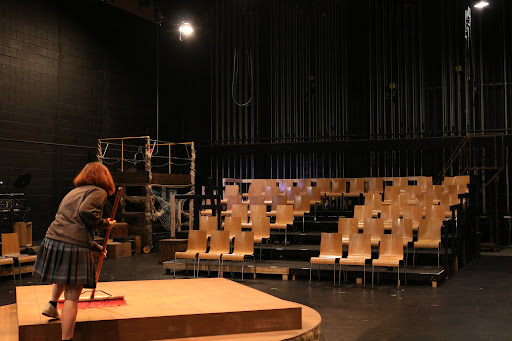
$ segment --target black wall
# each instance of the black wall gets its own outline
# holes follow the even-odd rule
[[[97,138],[127,136],[154,135],[155,117],[155,24],[104,3],[93,1],[1,1],[0,7],[0,180],[4,181],[1,192],[21,192],[11,187],[19,173],[32,173],[32,179],[25,191],[32,209],[26,218],[34,222],[34,239],[40,239],[51,221],[62,198],[72,186],[72,179],[87,161],[95,161]]]

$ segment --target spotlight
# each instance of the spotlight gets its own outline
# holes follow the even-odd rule
[[[189,23],[184,21],[180,23],[179,30],[180,34],[179,37],[180,41],[182,41],[190,36],[193,32],[194,31],[192,25]]]
[[[489,5],[490,4],[486,1],[481,1],[474,5],[475,8],[479,8],[480,9],[485,7]]]

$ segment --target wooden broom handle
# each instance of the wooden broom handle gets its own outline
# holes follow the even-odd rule
[[[116,214],[117,208],[121,198],[123,192],[123,188],[119,186],[117,193],[115,201],[113,206],[112,211],[110,218],[112,220],[114,219]],[[96,283],[98,282],[101,271],[102,264],[105,257],[103,252],[101,252],[100,255],[97,268],[96,277]],[[109,239],[111,228],[107,227],[105,233],[105,235],[103,245],[103,250],[106,250],[108,241]]]

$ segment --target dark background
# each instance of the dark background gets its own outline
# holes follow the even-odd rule
[[[494,0],[482,11],[473,10],[471,47],[467,50],[464,32],[464,9],[473,2],[461,0],[395,0],[341,1],[271,0],[155,1],[155,21],[150,21],[101,1],[5,1],[0,1],[0,180],[5,181],[1,192],[14,192],[10,187],[18,175],[29,171],[33,177],[25,192],[33,209],[28,218],[34,222],[34,239],[42,236],[74,177],[86,162],[95,160],[97,138],[148,135],[172,142],[193,141],[197,143],[197,185],[218,184],[223,177],[268,177],[279,178],[437,175],[464,135],[476,131],[507,133],[503,150],[507,166],[499,178],[499,201],[491,200],[493,193],[488,193],[485,206],[509,213],[510,188],[509,175],[512,79],[512,2],[504,0]],[[195,25],[194,37],[179,42],[176,23],[187,19]],[[156,131],[158,73],[159,127]],[[451,168],[449,176],[458,173],[458,166]],[[493,154],[487,153],[486,161],[493,160]],[[491,172],[478,175],[489,179]],[[471,70],[471,82],[464,86]],[[235,104],[250,101],[245,107]]]

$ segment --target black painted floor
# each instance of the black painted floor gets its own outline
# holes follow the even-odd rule
[[[316,309],[322,315],[322,340],[512,340],[512,257],[482,256],[468,264],[453,277],[442,282],[438,288],[431,288],[430,283],[410,283],[397,291],[394,281],[388,280],[370,289],[372,277],[368,276],[368,287],[364,289],[351,283],[334,288],[330,277],[324,276],[323,281],[314,280],[310,287],[306,278],[293,281],[282,281],[278,276],[266,276],[255,279],[246,279],[243,284],[284,299],[304,304]],[[157,254],[151,254],[119,259],[107,259],[104,264],[101,281],[147,280],[151,279],[172,280],[172,275],[166,275],[161,265],[157,264]],[[0,305],[16,303],[12,277],[2,277],[0,281]],[[24,275],[24,284],[36,284],[29,275]]]

